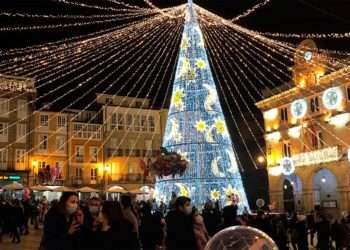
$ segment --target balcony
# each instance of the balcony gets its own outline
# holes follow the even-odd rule
[[[115,176],[113,176],[112,182],[118,183],[131,184],[150,184],[154,183],[155,180],[153,176],[149,176],[145,178],[144,178],[143,174],[127,174],[123,175],[120,175],[115,178]],[[113,180],[114,179],[116,179],[117,180]]]
[[[82,155],[78,155],[74,158],[77,160],[75,161],[80,163],[84,162],[84,156]]]

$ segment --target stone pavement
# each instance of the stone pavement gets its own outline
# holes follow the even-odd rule
[[[4,235],[1,243],[0,244],[0,249],[3,250],[38,250],[41,238],[42,231],[41,229],[37,230],[31,229],[29,235],[21,235],[21,243],[17,244],[14,244],[10,241],[12,240],[8,235]]]

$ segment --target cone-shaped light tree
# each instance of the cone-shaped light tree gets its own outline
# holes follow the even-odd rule
[[[178,153],[189,162],[189,167],[182,176],[169,176],[156,179],[156,194],[158,198],[168,202],[174,192],[178,196],[188,196],[199,209],[207,200],[219,200],[221,204],[231,199],[237,199],[240,213],[244,207],[249,208],[232,143],[218,97],[216,87],[210,67],[203,38],[191,0],[189,0],[188,5],[185,24],[179,54],[172,95],[163,142],[163,146],[169,151]]]

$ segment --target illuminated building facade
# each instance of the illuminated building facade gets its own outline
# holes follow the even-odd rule
[[[141,167],[141,160],[147,165],[149,159],[153,160],[159,153],[163,133],[167,110],[152,109],[150,106],[150,100],[148,99],[109,95],[105,94],[97,94],[97,103],[103,105],[104,138],[106,142],[104,146],[104,164],[109,168],[108,179],[109,184],[117,184],[129,190],[137,189],[144,185],[154,184],[154,178],[148,170]]]
[[[19,77],[0,75],[0,160],[0,186],[1,186],[17,181],[26,184],[29,182],[29,174],[30,170],[29,165],[29,158],[27,153],[32,144],[30,131],[32,126],[33,121],[31,115],[34,108],[33,102],[36,94],[34,86],[34,80],[29,78]]]
[[[287,90],[277,93],[270,91],[265,99],[255,104],[263,113],[265,124],[266,155],[269,178],[270,203],[274,203],[277,211],[287,210],[308,211],[313,210],[316,205],[321,207],[335,214],[348,209],[350,205],[350,167],[348,155],[350,140],[349,132],[350,110],[350,67],[344,68],[334,63],[326,55],[318,53],[316,45],[312,40],[305,40],[299,46],[294,57],[294,66],[292,67],[293,81]]]

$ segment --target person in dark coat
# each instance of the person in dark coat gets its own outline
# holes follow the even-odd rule
[[[213,207],[213,203],[210,201],[208,201],[205,205],[203,210],[202,213],[203,219],[207,230],[210,236],[212,236],[216,233],[218,232],[220,223],[221,223],[221,217],[220,213],[217,209]]]
[[[307,230],[306,219],[304,215],[298,215],[297,218],[298,219],[295,226],[298,233],[298,243],[297,241],[298,250],[308,250],[308,240],[307,236],[308,236]]]
[[[133,225],[127,220],[123,216],[121,206],[119,202],[113,201],[105,201],[102,208],[101,217],[100,215],[101,230],[97,234],[97,242],[98,250],[135,250],[135,242],[133,242]]]
[[[230,205],[228,205],[223,208],[223,228],[227,228],[228,227],[237,225],[237,213],[238,207],[237,205],[233,200]]]
[[[13,202],[13,204],[9,214],[10,227],[10,231],[12,235],[12,243],[20,243],[20,229],[23,224],[24,219],[23,210],[20,204],[19,200],[15,199]]]
[[[174,206],[174,209],[168,213],[166,217],[167,233],[166,244],[167,250],[179,250],[177,249],[186,250],[196,250],[196,243],[192,218],[191,214],[192,210],[191,200],[188,197],[181,196],[176,199]]]
[[[324,215],[321,215],[320,217],[320,221],[316,224],[317,238],[318,243],[317,244],[317,248],[321,250],[328,250],[330,246],[330,237],[331,233],[330,228],[330,224],[329,222]]]
[[[313,211],[311,211],[310,214],[307,215],[307,226],[310,233],[310,242],[311,246],[314,246],[314,242],[315,228],[315,216]]]
[[[24,235],[30,234],[29,233],[29,228],[28,222],[29,224],[29,219],[31,216],[31,207],[29,199],[26,199],[22,201],[23,208],[23,212],[24,218],[23,216],[24,222],[23,220],[24,230]]]
[[[62,195],[58,203],[49,209],[49,210],[45,217],[44,226],[40,249],[45,250],[69,250],[73,249],[73,245],[74,239],[73,235],[80,229],[83,222],[83,218],[74,216],[78,209],[78,194],[74,192],[66,192],[62,194]]]
[[[145,203],[142,208],[140,212],[141,221],[140,225],[140,229],[139,232],[143,250],[153,250],[155,249],[157,245],[162,245],[163,233],[161,221],[161,217],[156,214],[153,215],[151,212],[151,208],[150,204]]]

